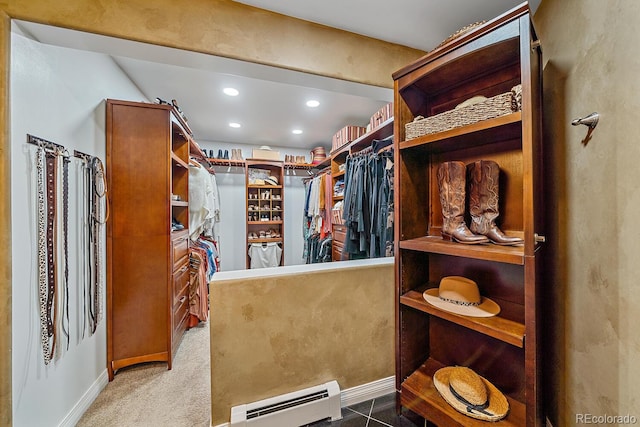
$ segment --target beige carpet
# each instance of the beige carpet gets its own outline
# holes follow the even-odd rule
[[[107,385],[78,423],[78,427],[105,427],[109,426],[128,427],[148,426],[195,427],[205,427],[210,425],[210,370],[209,327],[208,322],[187,330],[174,360],[172,370],[168,371],[166,363],[149,363],[122,369],[116,374],[114,380]]]

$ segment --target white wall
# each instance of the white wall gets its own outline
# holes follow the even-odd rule
[[[244,169],[240,167],[215,167],[216,175],[221,202],[220,245],[221,271],[242,270],[246,268],[246,217],[245,182]],[[289,265],[304,264],[303,253],[304,242],[302,237],[303,223],[303,208],[305,195],[303,179],[309,176],[305,170],[295,170],[295,176],[292,170],[285,176],[284,187],[284,213],[283,217],[285,221],[284,264]],[[239,144],[230,144],[197,140],[202,150],[213,150],[216,157],[219,149],[228,150],[230,157],[232,148],[242,148],[243,158],[250,157],[253,149],[259,146]],[[272,146],[272,150],[280,152],[281,159],[286,154],[305,156],[308,162],[311,158],[309,152],[304,150]]]
[[[79,235],[80,219],[78,213],[80,200],[78,175],[79,162],[76,158],[70,163],[69,276],[71,338],[68,353],[45,367],[40,343],[37,280],[37,261],[35,207],[35,147],[26,143],[26,133],[32,134],[63,145],[72,153],[74,149],[97,156],[105,162],[105,98],[120,98],[130,100],[145,100],[143,96],[107,56],[40,44],[14,32],[11,43],[11,91],[12,245],[12,353],[13,423],[17,426],[49,426],[63,424],[72,425],[81,414],[80,403],[92,399],[84,394],[100,388],[100,381],[106,379],[106,324],[104,318],[93,336],[80,340],[81,316],[81,291],[79,283]]]

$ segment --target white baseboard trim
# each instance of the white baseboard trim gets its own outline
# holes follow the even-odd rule
[[[58,427],[74,427],[79,421],[82,416],[89,408],[100,393],[108,384],[108,371],[105,369],[101,375],[99,376],[67,415],[60,423]]]
[[[351,406],[369,400],[384,396],[395,392],[395,376],[389,376],[391,377],[384,378],[368,383],[346,389],[341,391],[341,407]],[[210,423],[210,427],[230,427],[230,423],[225,423],[214,426]]]

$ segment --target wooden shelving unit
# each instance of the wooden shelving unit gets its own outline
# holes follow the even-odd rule
[[[284,252],[284,185],[284,163],[280,161],[275,161],[252,159],[247,159],[245,163],[246,185],[246,213],[247,217],[246,228],[246,245],[257,244],[278,243]],[[266,171],[269,175],[277,177],[279,185],[267,185],[252,183],[250,178],[252,169]],[[250,269],[251,261],[250,256],[247,254],[246,265]],[[284,265],[284,256],[280,260],[280,265]],[[271,235],[273,232],[277,233],[276,237]]]
[[[396,249],[396,383],[401,411],[411,411],[438,426],[486,426],[487,422],[476,420],[456,411],[442,398],[433,385],[432,375],[443,366],[468,366],[497,386],[508,398],[510,409],[506,419],[490,425],[539,427],[543,425],[542,399],[539,282],[542,268],[540,257],[543,248],[537,235],[542,233],[541,53],[531,21],[529,8],[526,3],[495,19],[472,29],[395,73],[394,125],[396,174],[394,183],[396,215],[395,241]],[[436,169],[443,163],[456,160],[468,164],[478,160],[493,160],[500,166],[499,216],[496,221],[506,234],[524,238],[524,244],[517,246],[501,246],[489,243],[474,245],[445,241],[441,236],[443,221]],[[490,97],[510,91],[517,83],[522,85],[522,111],[407,140],[405,126],[417,116],[429,117],[450,110],[463,101],[477,95]],[[424,290],[437,287],[442,277],[454,275],[467,277],[477,282],[482,295],[499,303],[501,310],[496,317],[480,318],[458,315],[431,305],[423,297]]]
[[[189,206],[188,166],[191,146],[195,145],[190,130],[178,112],[172,106],[109,99],[106,103],[106,144],[110,215],[107,225],[107,364],[109,379],[113,379],[117,369],[135,364],[154,361],[166,362],[171,370],[173,358],[187,327],[189,300],[188,290]],[[174,220],[183,225],[183,229],[174,231],[172,224]]]

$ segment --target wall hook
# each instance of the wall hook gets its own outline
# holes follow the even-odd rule
[[[591,129],[595,129],[599,121],[599,113],[595,112],[584,117],[575,119],[570,123],[574,126],[580,125],[580,124],[588,126]]]
[[[587,134],[582,141],[582,145],[586,146],[591,138],[592,133],[599,121],[599,113],[594,112],[584,117],[575,119],[570,123],[574,126],[577,126],[581,124],[589,127]]]

